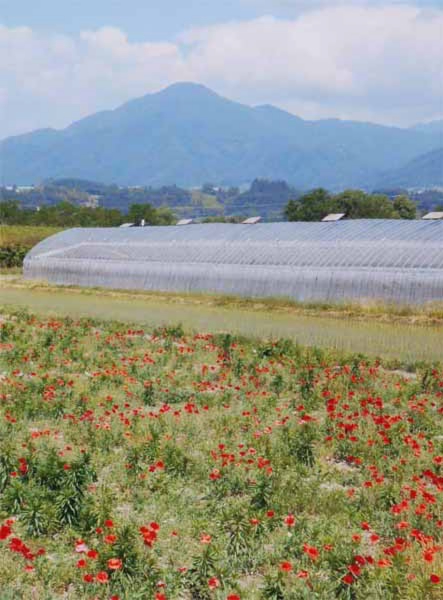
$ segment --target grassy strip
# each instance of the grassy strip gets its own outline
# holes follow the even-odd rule
[[[183,305],[200,306],[281,314],[299,316],[325,317],[337,319],[351,319],[357,321],[373,321],[383,323],[393,323],[430,326],[443,324],[443,303],[414,306],[369,302],[360,304],[352,303],[298,302],[294,300],[283,298],[246,298],[235,296],[204,294],[188,294],[168,292],[158,292],[139,290],[114,290],[96,287],[84,288],[73,286],[57,286],[41,282],[27,281],[21,278],[7,279],[7,286],[22,289],[28,289],[38,291],[56,290],[63,293],[105,297],[124,300],[139,299],[144,299]]]

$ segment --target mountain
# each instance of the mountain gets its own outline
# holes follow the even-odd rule
[[[409,162],[401,168],[386,173],[382,179],[378,182],[378,186],[389,188],[402,187],[406,188],[429,187],[443,187],[443,147],[433,151],[423,154]]]
[[[94,180],[123,185],[154,185],[173,184],[191,187],[207,182],[222,185],[237,185],[249,182],[257,177],[284,180],[301,189],[323,186],[335,190],[353,186],[367,187],[388,170],[399,168],[408,161],[439,146],[439,136],[433,133],[341,120],[307,121],[271,106],[250,107],[224,98],[203,86],[190,83],[180,83],[129,102],[116,109],[97,113],[79,121],[62,130],[47,129],[6,139],[1,144],[3,163],[3,179],[6,185],[36,183],[49,178],[74,178]]]
[[[434,121],[431,122],[418,124],[412,127],[411,129],[424,132],[443,135],[443,119]]]

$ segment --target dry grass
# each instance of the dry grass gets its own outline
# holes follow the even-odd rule
[[[31,247],[46,238],[60,231],[60,228],[45,226],[8,226],[0,225],[0,247],[12,245],[17,246]]]

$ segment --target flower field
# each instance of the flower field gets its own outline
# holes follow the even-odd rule
[[[293,599],[416,600],[443,598],[443,368],[421,366],[415,375],[387,371],[381,364],[358,355],[345,356],[319,349],[304,349],[289,341],[257,342],[225,334],[185,333],[179,326],[147,331],[111,322],[36,317],[23,311],[0,318],[0,599],[201,600]]]

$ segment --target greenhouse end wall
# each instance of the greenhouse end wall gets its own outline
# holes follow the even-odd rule
[[[135,228],[123,231],[118,229],[74,229],[60,233],[37,245],[26,257],[24,265],[24,278],[64,285],[188,293],[199,292],[256,297],[283,297],[303,301],[319,301],[336,302],[376,300],[406,304],[418,304],[443,301],[443,222],[369,221],[347,221],[336,223],[290,223],[247,225],[217,224]]]

